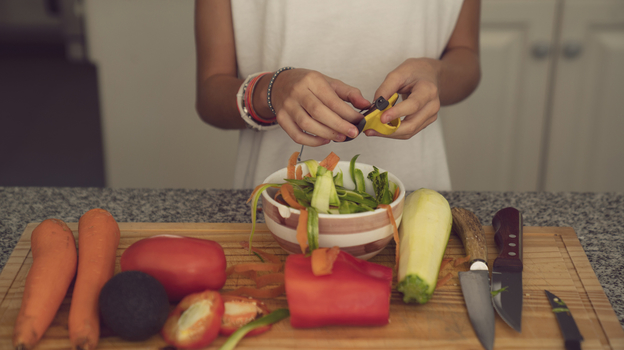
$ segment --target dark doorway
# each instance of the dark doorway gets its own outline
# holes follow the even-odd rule
[[[105,187],[105,174],[100,119],[96,66],[85,62],[71,62],[65,58],[65,48],[54,45],[0,45],[0,186],[46,186]]]

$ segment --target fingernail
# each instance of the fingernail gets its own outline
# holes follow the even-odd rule
[[[334,141],[337,142],[343,142],[346,138],[346,136],[341,134],[339,134],[335,136]]]
[[[351,127],[348,133],[350,138],[354,138],[358,136],[359,132],[359,130],[355,127],[352,128]]]

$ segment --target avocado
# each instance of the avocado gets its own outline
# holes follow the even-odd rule
[[[141,341],[149,338],[160,331],[168,317],[169,309],[168,297],[163,285],[153,277],[140,271],[126,271],[113,276],[102,288],[99,298],[99,305],[102,322],[116,335],[128,341]]]

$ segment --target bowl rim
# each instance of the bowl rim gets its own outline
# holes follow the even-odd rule
[[[330,214],[320,213],[318,214],[319,218],[333,219],[340,218],[345,219],[363,217],[361,216],[372,215],[387,209],[379,208],[372,211],[348,214]],[[404,185],[401,180],[389,171],[388,170],[388,175],[394,178],[392,181],[398,185],[401,190],[397,199],[390,203],[390,206],[394,209],[405,197],[406,191]],[[300,215],[300,210],[279,203],[269,196],[266,190],[262,192],[262,197],[263,201],[266,200],[276,207],[278,208],[283,207],[288,208],[292,214]],[[268,179],[274,176],[278,173],[287,169],[287,167],[279,169],[267,176],[262,183],[265,184],[269,184]],[[363,165],[372,167],[374,165],[356,162],[354,166]],[[347,161],[339,161],[339,165],[341,163],[351,164]],[[385,172],[385,169],[377,167],[380,172]],[[285,183],[283,182],[278,184]]]

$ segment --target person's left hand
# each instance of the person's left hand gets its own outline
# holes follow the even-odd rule
[[[371,129],[365,131],[366,136],[379,136],[398,139],[409,139],[435,121],[440,107],[440,100],[438,92],[438,81],[437,66],[440,62],[439,60],[424,58],[409,58],[387,75],[385,79],[375,93],[375,99],[381,96],[387,99],[396,92],[402,95],[403,100],[382,114],[381,123],[387,123],[399,117],[405,116],[396,132],[390,135],[383,135]]]

